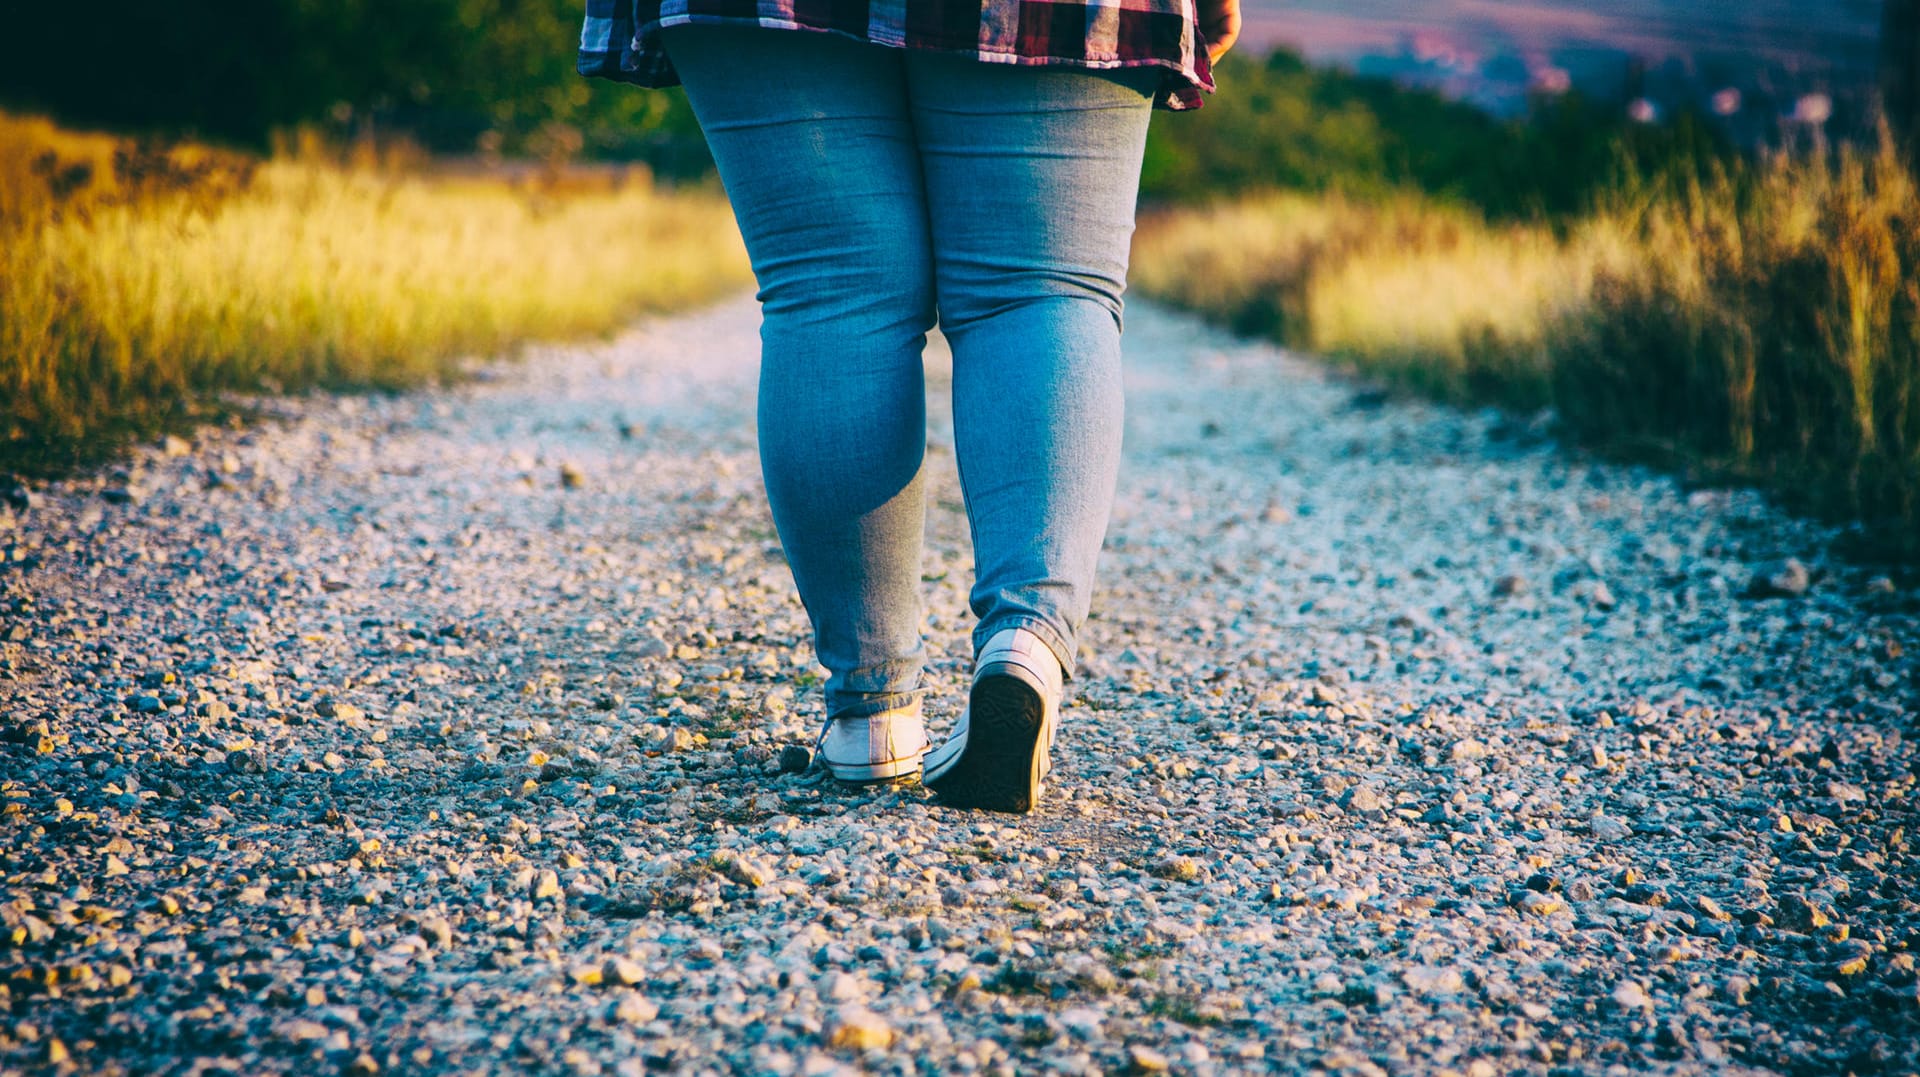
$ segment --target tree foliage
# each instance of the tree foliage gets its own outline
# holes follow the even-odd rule
[[[1310,67],[1296,55],[1281,50],[1262,62],[1228,58],[1216,71],[1220,91],[1196,114],[1155,116],[1143,178],[1143,196],[1161,202],[1198,202],[1249,189],[1275,188],[1341,192],[1361,197],[1408,189],[1472,205],[1499,217],[1558,216],[1579,212],[1628,173],[1694,168],[1731,152],[1709,128],[1688,115],[1662,126],[1634,124],[1622,109],[1574,94],[1539,98],[1528,116],[1508,121],[1434,93],[1334,69]]]
[[[605,157],[685,156],[687,139],[699,140],[682,97],[581,79],[574,70],[582,8],[577,0],[403,0],[104,0],[82,5],[39,1],[22,6],[0,44],[0,102],[50,113],[68,122],[168,134],[185,134],[263,147],[275,129],[320,122],[363,131],[370,126],[401,130],[437,151],[464,152],[486,144],[521,149],[565,142]],[[697,147],[687,168],[705,164]]]

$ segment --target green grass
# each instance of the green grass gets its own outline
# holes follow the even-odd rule
[[[676,193],[654,190],[643,175],[576,180],[553,176],[522,181],[441,173],[419,164],[343,161],[310,148],[262,160],[193,146],[145,146],[115,137],[67,132],[43,121],[0,115],[0,470],[43,471],[92,461],[122,442],[201,417],[227,392],[327,388],[399,389],[451,376],[464,358],[503,354],[526,342],[606,335],[644,311],[674,309],[747,283],[746,263],[724,199],[715,192]]]
[[[1586,216],[1552,224],[1491,223],[1477,212],[1408,195],[1360,201],[1335,195],[1267,194],[1148,215],[1136,240],[1135,282],[1143,291],[1234,327],[1332,357],[1396,386],[1451,400],[1528,410],[1551,405],[1566,429],[1586,444],[1656,460],[1720,481],[1751,481],[1767,486],[1796,508],[1860,521],[1873,551],[1903,557],[1920,550],[1920,216],[1914,178],[1891,148],[1712,169],[1706,176],[1623,185]]]

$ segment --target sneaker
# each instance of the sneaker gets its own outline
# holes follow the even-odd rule
[[[929,746],[925,732],[920,703],[916,697],[911,706],[870,715],[832,717],[826,722],[816,743],[815,755],[836,779],[848,782],[873,782],[890,780],[910,775],[920,770],[923,758]]]
[[[1050,770],[1050,757],[1065,674],[1052,650],[1035,633],[1019,627],[996,632],[979,654],[968,704],[949,740],[926,757],[922,782],[952,806],[1019,813],[1030,812],[1037,804],[1040,784]]]

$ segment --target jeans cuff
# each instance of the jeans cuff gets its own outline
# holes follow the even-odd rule
[[[929,689],[917,688],[906,691],[879,693],[840,692],[829,702],[828,719],[871,717],[892,711],[918,712]]]
[[[995,634],[1010,628],[1023,628],[1034,633],[1043,641],[1061,664],[1064,679],[1071,680],[1074,674],[1073,645],[1055,626],[1034,614],[1015,614],[977,625],[972,634],[975,656]]]

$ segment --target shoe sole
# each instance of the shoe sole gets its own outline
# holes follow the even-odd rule
[[[892,781],[919,773],[922,768],[924,752],[902,759],[870,764],[835,764],[822,759],[822,763],[834,779],[851,784],[865,784]]]
[[[968,739],[958,758],[937,778],[923,781],[946,803],[955,807],[1024,814],[1036,807],[1043,760],[1044,702],[1040,692],[1006,665],[984,667],[970,689]]]

